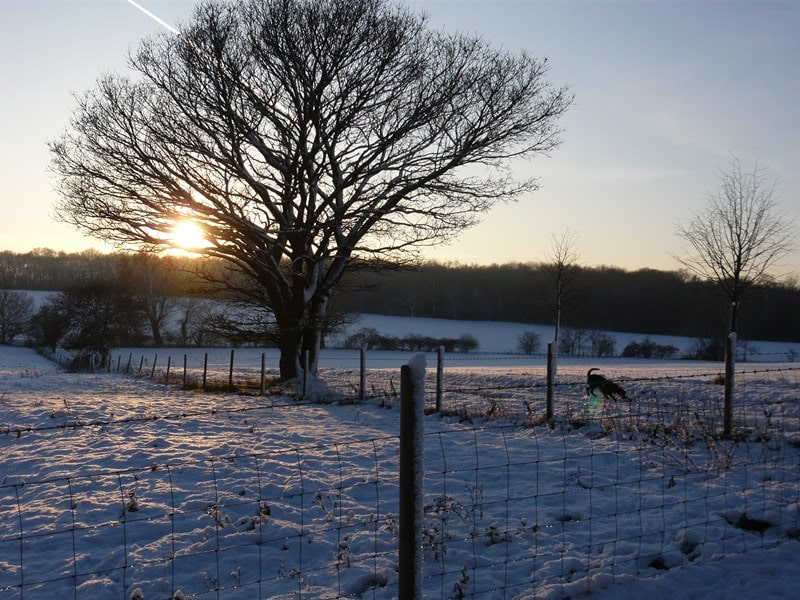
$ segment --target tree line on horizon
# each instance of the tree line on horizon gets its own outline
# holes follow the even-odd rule
[[[553,284],[547,263],[536,262],[483,265],[425,262],[413,268],[381,264],[351,272],[330,300],[335,314],[367,313],[460,320],[495,321],[546,324],[553,323]],[[729,306],[713,284],[683,271],[666,271],[646,268],[632,271],[610,266],[577,267],[571,303],[562,318],[566,327],[715,339],[725,337]],[[63,291],[98,282],[157,281],[166,296],[224,299],[224,293],[205,284],[196,274],[222,268],[220,260],[165,255],[118,253],[105,254],[95,251],[70,253],[39,249],[26,253],[0,252],[0,289]],[[742,303],[739,338],[796,342],[800,337],[800,322],[795,315],[800,302],[800,285],[795,278],[754,286]]]

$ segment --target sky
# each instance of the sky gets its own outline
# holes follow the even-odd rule
[[[405,0],[411,9],[428,13],[430,28],[475,33],[509,52],[524,50],[549,61],[549,80],[556,86],[569,85],[576,99],[562,122],[562,145],[548,156],[538,156],[514,167],[519,178],[537,177],[541,188],[509,204],[496,205],[475,228],[463,232],[455,242],[424,252],[427,258],[470,265],[548,260],[554,239],[570,231],[582,264],[671,270],[681,267],[674,255],[685,255],[676,227],[690,218],[718,188],[718,174],[736,155],[749,170],[758,164],[767,178],[778,183],[774,193],[800,241],[800,111],[795,107],[800,94],[800,2],[793,0],[670,0]],[[127,71],[127,55],[143,38],[166,28],[128,0],[0,0],[0,250],[23,252],[42,247],[69,252],[110,248],[53,219],[56,197],[47,144],[65,130],[75,105],[75,95],[93,87],[99,74]],[[137,0],[137,4],[171,25],[190,18],[194,0]],[[800,248],[787,257],[774,274],[800,274]]]

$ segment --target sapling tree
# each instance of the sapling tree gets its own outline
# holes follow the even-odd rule
[[[692,273],[703,279],[714,281],[730,303],[729,333],[736,332],[740,301],[749,288],[769,282],[773,275],[770,271],[795,247],[793,222],[781,212],[775,193],[776,182],[766,179],[763,168],[756,164],[752,171],[746,171],[738,158],[732,157],[727,170],[718,170],[719,187],[716,192],[709,194],[705,205],[691,220],[678,226],[678,233],[689,245],[683,254],[674,257]]]

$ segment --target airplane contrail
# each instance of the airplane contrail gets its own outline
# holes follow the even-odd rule
[[[173,33],[180,35],[179,31],[173,26],[162,19],[150,11],[133,0],[127,0],[130,4],[161,25]]]

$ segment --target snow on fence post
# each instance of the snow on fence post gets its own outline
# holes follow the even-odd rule
[[[233,390],[233,381],[234,359],[234,354],[235,350],[231,348],[230,357],[229,373],[228,382],[228,386],[229,390]]]
[[[365,399],[366,375],[366,349],[362,346],[359,350],[359,402],[363,403]]]
[[[266,353],[262,351],[261,358],[260,386],[260,395],[264,396],[266,392]]]
[[[733,393],[734,385],[734,368],[735,362],[736,332],[731,332],[726,340],[725,351],[725,369],[724,392],[724,413],[723,436],[728,437],[732,434]]]
[[[424,354],[418,353],[411,357],[407,364],[401,367],[400,391],[399,506],[399,527],[398,598],[422,599],[423,561],[423,536],[424,426],[425,380],[426,358]]]
[[[553,417],[553,397],[555,362],[554,347],[555,343],[552,341],[547,343],[546,387],[546,418],[549,422]]]
[[[442,407],[443,385],[443,379],[444,359],[445,349],[443,345],[439,345],[437,351],[436,391],[436,412],[441,414]]]

